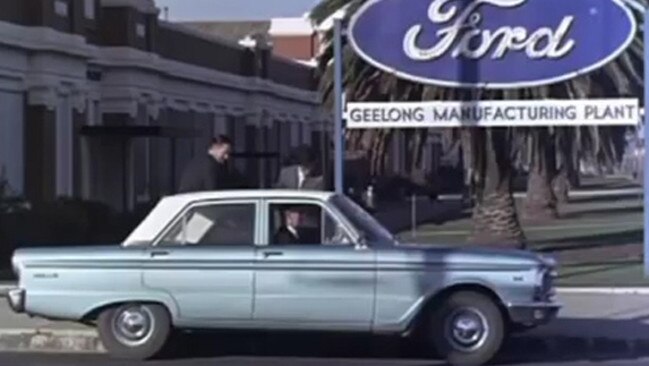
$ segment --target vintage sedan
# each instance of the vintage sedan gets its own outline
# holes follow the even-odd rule
[[[531,252],[510,250],[402,244],[372,217],[347,197],[328,192],[251,190],[196,193],[165,197],[121,245],[94,247],[19,249],[13,256],[13,268],[19,279],[18,287],[9,292],[9,303],[14,311],[54,320],[69,320],[96,326],[102,341],[109,353],[118,358],[145,359],[158,355],[166,345],[173,330],[245,329],[354,332],[415,336],[455,365],[480,365],[489,361],[498,352],[505,336],[513,331],[543,324],[554,318],[561,307],[556,303],[552,281],[556,274],[554,261]]]

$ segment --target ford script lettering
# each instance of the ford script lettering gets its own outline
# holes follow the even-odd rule
[[[636,31],[635,18],[620,0],[417,0],[370,0],[356,14],[350,23],[350,42],[361,57],[378,68],[416,82],[453,87],[515,88],[537,86],[563,81],[594,70],[611,61],[628,47]]]
[[[564,40],[575,18],[571,16],[565,16],[556,30],[547,27],[543,27],[529,34],[524,27],[502,27],[494,31],[479,29],[483,16],[476,10],[483,4],[488,4],[505,8],[510,8],[524,4],[526,0],[477,0],[465,8],[461,13],[457,11],[457,5],[449,5],[444,12],[443,7],[455,0],[437,0],[432,2],[429,11],[429,18],[433,23],[442,24],[451,23],[446,27],[441,28],[437,33],[440,39],[439,43],[429,49],[422,49],[417,46],[417,41],[423,30],[423,25],[415,25],[407,32],[404,42],[404,51],[411,59],[424,61],[436,59],[444,55],[452,46],[456,45],[452,52],[452,57],[456,58],[460,56],[479,59],[484,57],[487,52],[495,47],[491,58],[502,58],[509,51],[524,51],[529,58],[559,58],[565,56],[574,46],[574,40]],[[471,47],[471,40],[476,40],[477,46]],[[454,19],[456,13],[460,14]]]

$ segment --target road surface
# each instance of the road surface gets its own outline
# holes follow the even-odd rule
[[[70,355],[4,354],[0,354],[0,365],[13,366],[138,366],[443,366],[445,362],[437,361],[399,359],[347,358],[313,358],[232,356],[203,358],[189,358],[161,361],[153,361],[144,363],[136,362],[128,362],[109,360],[105,356],[87,355]],[[603,360],[539,361],[510,363],[506,362],[499,363],[500,365],[515,366],[645,366],[649,364],[649,358],[633,359],[611,357]]]

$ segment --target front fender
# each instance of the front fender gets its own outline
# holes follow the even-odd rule
[[[464,280],[456,280],[451,282],[446,286],[442,288],[433,288],[418,299],[408,311],[402,321],[405,330],[411,329],[421,315],[427,313],[427,311],[441,301],[450,294],[461,291],[471,291],[483,293],[493,299],[500,308],[504,310],[506,306],[496,287],[491,283],[479,278],[468,278]]]
[[[480,292],[492,298],[497,305],[504,311],[504,316],[508,317],[507,304],[523,302],[533,299],[534,285],[525,281],[516,284],[512,279],[514,274],[494,271],[484,271],[479,273],[462,275],[450,272],[440,276],[438,272],[400,273],[402,274],[386,273],[380,275],[377,294],[376,317],[374,328],[377,333],[404,333],[411,329],[412,325],[417,322],[419,316],[427,311],[432,304],[450,293],[463,290]]]

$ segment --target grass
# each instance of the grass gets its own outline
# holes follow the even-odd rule
[[[595,265],[575,266],[565,266],[560,269],[560,276],[558,280],[558,285],[563,286],[569,286],[592,287],[596,286],[607,287],[645,287],[649,286],[649,280],[644,273],[644,265],[640,262],[621,262],[617,263],[608,263]]]
[[[530,249],[550,254],[559,260],[561,267],[559,283],[564,286],[649,286],[649,279],[645,279],[642,258],[643,254],[644,210],[642,197],[631,196],[617,197],[610,196],[606,197],[580,198],[560,209],[561,218],[543,222],[536,222],[523,219],[521,223],[526,234]],[[468,245],[467,239],[471,231],[471,220],[469,215],[455,215],[462,218],[418,227],[416,237],[412,237],[411,232],[404,232],[399,236],[404,240],[410,240],[422,243],[444,244],[462,246]],[[521,212],[525,200],[519,200],[517,203]]]

